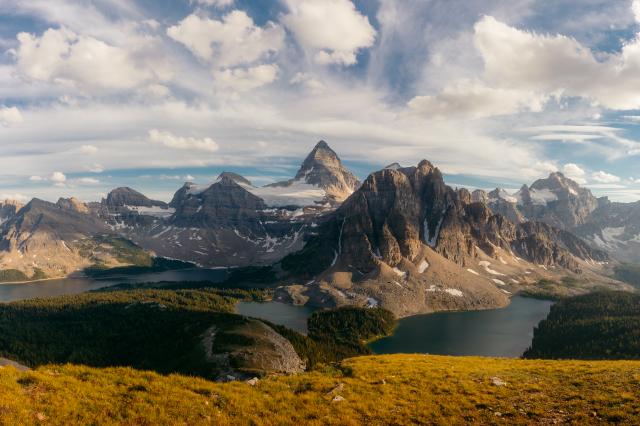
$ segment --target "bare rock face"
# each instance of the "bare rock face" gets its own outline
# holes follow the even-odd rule
[[[239,327],[236,331],[237,334],[245,336],[253,340],[254,345],[233,351],[231,357],[233,363],[250,370],[258,369],[265,372],[271,372],[291,374],[304,372],[305,365],[298,355],[290,342],[261,321],[251,320],[245,326]]]
[[[240,175],[236,173],[230,172],[223,172],[218,176],[217,181],[219,181],[223,179],[229,179],[233,181],[242,186],[246,186],[251,187],[253,186],[251,182],[243,176]]]
[[[242,317],[237,317],[235,320],[221,326],[215,325],[206,330],[201,341],[207,362],[211,364],[216,375],[223,380],[233,380],[252,377],[256,374],[293,374],[303,372],[306,366],[289,341],[266,324],[256,319]]]
[[[335,152],[331,149],[325,141],[320,141],[306,158],[294,179],[318,186],[326,191],[331,196],[340,201],[346,199],[357,187],[359,183],[356,177],[349,171],[345,168]]]
[[[486,203],[494,213],[503,215],[512,222],[517,223],[521,223],[526,220],[519,208],[516,198],[508,194],[503,190],[497,189],[487,194]]]
[[[175,197],[171,204],[177,208],[171,223],[185,227],[223,227],[241,230],[247,229],[257,233],[261,231],[260,219],[266,206],[263,200],[249,192],[237,183],[232,177],[224,175],[217,182],[201,192],[190,192],[188,186],[183,187]]]
[[[68,198],[70,199],[61,198],[58,200],[57,205],[64,209],[72,210],[81,213],[87,214],[90,212],[89,208],[86,204],[74,197]]]
[[[504,294],[484,281],[475,279],[467,270],[477,266],[479,261],[486,258],[501,259],[503,255],[514,259],[521,258],[530,264],[563,268],[580,274],[580,261],[603,261],[608,259],[606,253],[590,248],[586,243],[569,233],[542,223],[530,222],[514,223],[504,216],[493,212],[486,203],[473,202],[473,195],[464,189],[456,191],[444,184],[441,172],[425,159],[417,167],[381,170],[370,175],[361,186],[322,226],[317,237],[312,238],[301,252],[289,256],[283,260],[282,267],[306,280],[313,280],[308,292],[296,291],[316,303],[350,303],[347,289],[354,295],[364,292],[395,312],[403,315],[444,307],[471,308],[500,306],[504,301]],[[384,294],[392,289],[398,300],[388,299]],[[420,277],[424,273],[431,274],[431,284]],[[460,287],[444,288],[458,282],[464,283]],[[438,294],[424,299],[425,292]],[[434,269],[431,264],[440,265],[440,269]],[[503,286],[504,281],[494,278]]]
[[[17,213],[24,205],[18,201],[12,200],[5,200],[0,202],[0,224],[14,217]]]
[[[103,202],[108,207],[122,207],[126,206],[145,207],[152,207],[157,206],[166,208],[167,204],[161,201],[151,200],[141,193],[129,187],[120,187],[111,191]]]
[[[487,192],[483,190],[474,190],[472,194],[472,202],[477,203],[487,204],[489,199],[489,197]]]
[[[553,173],[546,179],[542,179],[535,182],[523,194],[520,208],[526,219],[545,222],[558,228],[570,230],[586,223],[590,215],[598,206],[598,201],[588,189],[580,187],[577,183],[567,178],[562,173]]]
[[[197,186],[194,182],[186,182],[174,195],[168,206],[172,208],[178,208],[181,204],[187,200],[192,193],[196,190]]]
[[[562,173],[552,173],[548,178],[538,180],[530,186],[523,185],[517,193],[510,194],[503,189],[497,189],[489,193],[485,199],[482,193],[476,190],[474,200],[487,204],[494,213],[501,214],[516,223],[527,221],[535,221],[544,222],[561,229],[572,230],[589,222],[592,214],[599,206],[599,202],[588,189],[580,187],[577,183],[567,178]]]
[[[45,272],[47,276],[63,276],[91,263],[86,257],[72,247],[72,242],[89,238],[95,235],[108,232],[107,226],[96,217],[85,212],[85,205],[76,201],[62,200],[55,204],[37,199],[33,200],[19,210],[15,216],[2,224],[0,239],[0,248],[4,253],[0,261],[0,269],[17,269],[31,275],[36,267]]]
[[[598,208],[592,212],[586,223],[571,230],[597,248],[608,251],[617,259],[624,262],[640,263],[640,202],[628,203],[611,202],[605,197],[598,200]]]

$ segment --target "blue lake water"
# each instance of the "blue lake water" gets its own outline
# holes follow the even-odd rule
[[[552,302],[516,296],[507,308],[487,311],[453,312],[420,315],[401,319],[393,335],[374,342],[369,346],[374,352],[380,354],[403,353],[425,353],[447,355],[467,355],[509,357],[518,357],[530,346],[534,327],[547,316]],[[75,277],[22,284],[0,284],[0,303],[26,299],[80,293],[123,283],[166,282],[196,282],[200,281],[221,282],[226,276],[226,270],[214,269],[187,269],[119,276],[102,279]],[[313,313],[313,309],[276,302],[259,303],[239,302],[236,308],[237,313],[270,321],[303,333],[307,333],[307,319]]]
[[[377,354],[403,353],[424,353],[444,355],[507,357],[520,357],[532,342],[534,327],[548,315],[552,302],[530,298],[515,296],[508,307],[502,309],[481,311],[436,313],[405,318],[400,321],[393,335],[374,342],[369,346]]]
[[[313,308],[296,306],[274,301],[265,303],[249,302],[239,302],[236,306],[236,313],[243,315],[263,319],[279,325],[283,325],[289,328],[304,334],[307,334],[307,318],[314,312]]]
[[[466,312],[452,312],[413,316],[400,320],[393,335],[374,342],[369,346],[376,354],[408,353],[424,353],[445,355],[474,356],[519,357],[531,344],[534,328],[549,312],[552,302],[516,296],[512,300],[510,305],[504,309]],[[305,307],[298,307],[276,302],[265,303],[238,303],[237,312],[245,315],[263,319],[286,326],[301,332],[306,332],[306,321],[313,311]]]
[[[114,285],[127,283],[166,282],[197,282],[201,281],[220,282],[226,277],[227,272],[223,269],[208,269],[194,268],[148,273],[113,276],[106,278],[93,278],[81,276],[19,284],[0,284],[0,302],[7,302],[34,298],[76,294]]]

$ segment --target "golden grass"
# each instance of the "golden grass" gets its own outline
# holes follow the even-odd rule
[[[0,424],[49,424],[72,425],[99,424],[148,425],[248,424],[253,425],[300,425],[475,424],[547,424],[564,423],[580,425],[613,422],[640,425],[640,362],[612,361],[591,362],[577,361],[539,361],[411,355],[391,355],[353,358],[342,362],[340,369],[330,369],[285,377],[274,377],[262,380],[254,387],[244,383],[217,384],[205,380],[175,375],[166,376],[124,368],[98,369],[79,366],[45,366],[31,372],[20,373],[12,368],[0,368]],[[507,381],[506,387],[492,384],[492,376]],[[338,394],[345,400],[332,402]]]

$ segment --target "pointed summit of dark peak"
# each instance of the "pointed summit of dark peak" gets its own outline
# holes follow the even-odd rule
[[[383,169],[394,170],[398,170],[402,168],[402,167],[399,163],[395,162],[393,163],[388,165]]]
[[[331,149],[327,142],[323,140],[321,140],[315,145],[314,150],[320,149],[324,149],[331,150]]]
[[[240,185],[252,186],[252,183],[247,179],[241,175],[233,172],[228,172],[224,171],[218,176],[217,181],[222,181],[220,180],[226,179],[231,180]]]
[[[290,185],[295,181],[317,186],[325,190],[328,195],[336,200],[341,201],[347,198],[359,185],[358,179],[343,165],[340,159],[324,140],[320,140],[306,158],[292,181],[287,182],[285,186]]]

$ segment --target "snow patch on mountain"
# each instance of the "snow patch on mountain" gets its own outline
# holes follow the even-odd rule
[[[549,189],[541,189],[537,190],[532,188],[530,191],[530,195],[532,203],[538,205],[546,205],[551,202],[558,200],[558,196],[553,192]]]
[[[287,186],[245,187],[251,193],[263,199],[266,204],[272,207],[295,206],[308,206],[320,203],[325,199],[327,195],[326,191],[319,187],[314,185],[308,184],[302,181],[294,181],[291,185]]]
[[[134,211],[141,215],[156,217],[161,218],[168,218],[172,216],[175,212],[175,208],[164,208],[160,206],[145,207],[143,206],[131,206],[125,205],[125,207],[132,211]]]

